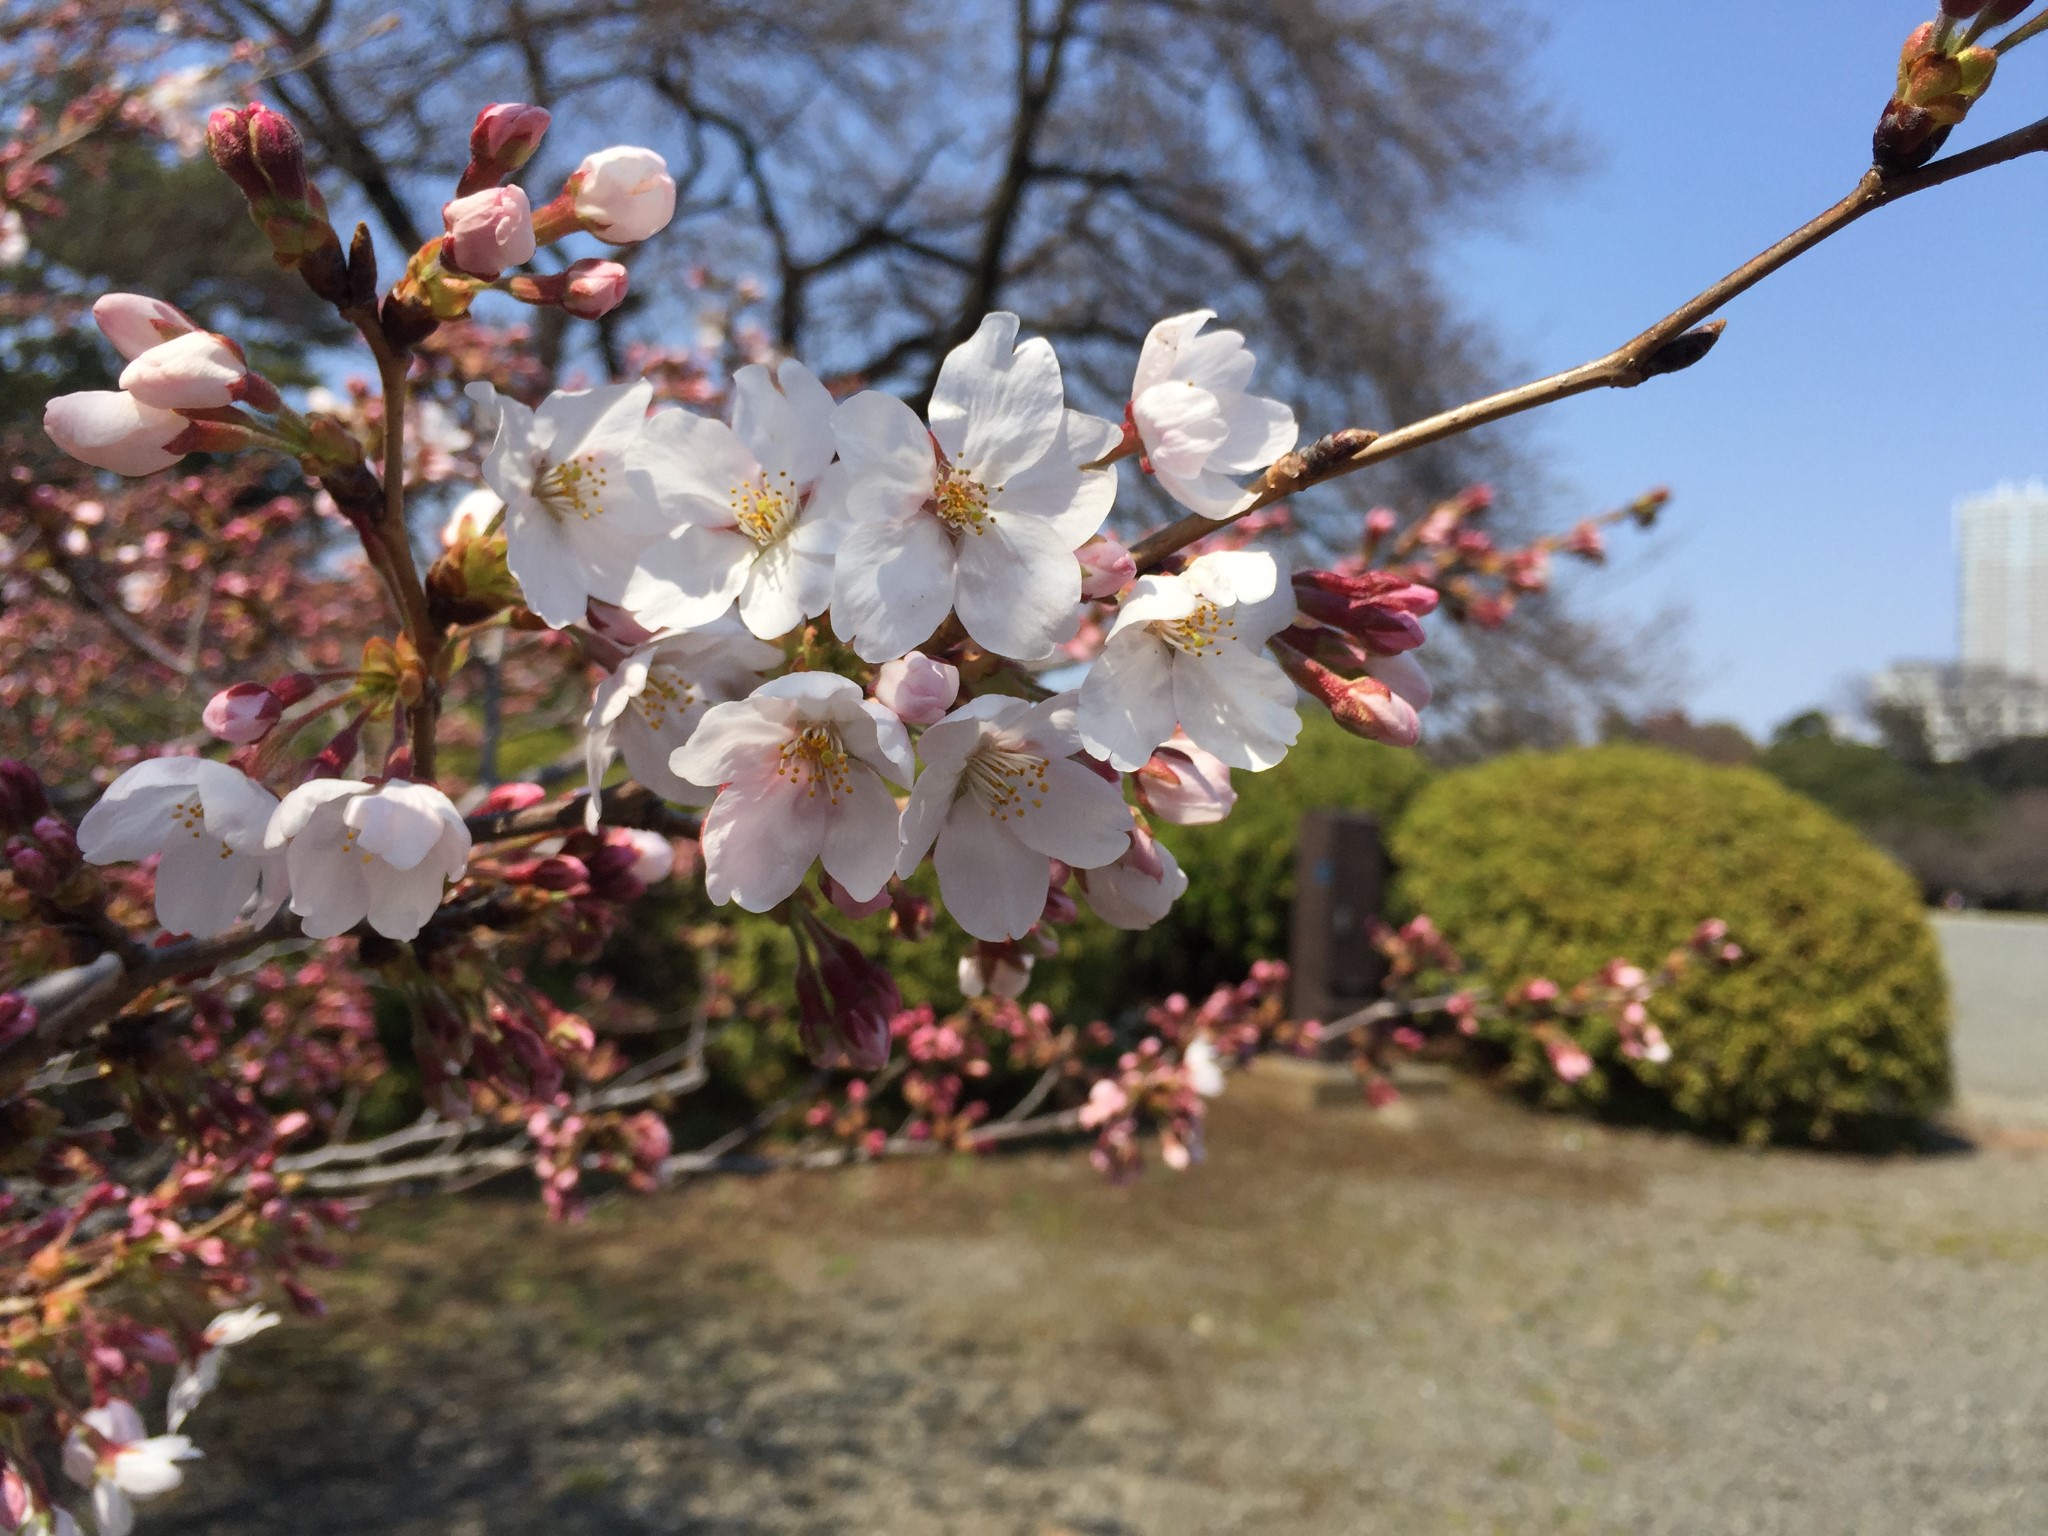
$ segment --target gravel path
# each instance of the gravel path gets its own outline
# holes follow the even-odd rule
[[[1997,1117],[2048,1125],[2048,918],[1985,914],[1937,914],[1933,919],[1950,979],[1955,1011],[1954,1045],[1957,1087],[1966,1104]]]
[[[247,1347],[190,1428],[210,1453],[184,1491],[145,1512],[144,1536],[388,1532],[394,1536],[885,1533],[889,1536],[1221,1536],[1225,1533],[1597,1532],[1647,1536],[1942,1536],[2048,1530],[2048,1151],[2016,1133],[1973,1154],[1876,1161],[1742,1152],[1540,1118],[1458,1086],[1389,1117],[1331,1101],[1296,1069],[1267,1065],[1224,1098],[1204,1167],[1112,1190],[1070,1152],[705,1185],[604,1210],[581,1229],[551,1229],[521,1200],[390,1211],[371,1224],[325,1328],[283,1328]]]

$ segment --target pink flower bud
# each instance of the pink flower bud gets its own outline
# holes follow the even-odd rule
[[[1112,538],[1100,537],[1083,546],[1076,554],[1082,569],[1082,597],[1091,600],[1104,600],[1115,596],[1137,578],[1135,561],[1126,547]]]
[[[907,724],[923,726],[935,723],[947,713],[958,693],[959,671],[950,664],[934,661],[915,650],[901,659],[887,663],[881,668],[874,685],[874,697]]]
[[[1097,1129],[1123,1114],[1129,1106],[1129,1097],[1118,1083],[1109,1079],[1101,1079],[1094,1084],[1078,1117],[1080,1125],[1085,1129]]]
[[[267,688],[255,682],[240,682],[216,693],[204,708],[201,718],[207,730],[221,740],[244,745],[262,740],[270,731],[282,714],[284,704]]]
[[[580,227],[609,244],[629,244],[644,240],[666,227],[673,216],[677,191],[662,157],[650,149],[617,145],[586,157],[572,178],[574,214]]]
[[[1426,673],[1418,661],[1410,653],[1384,657],[1377,657],[1368,665],[1367,674],[1385,684],[1394,695],[1418,711],[1428,706],[1433,696],[1433,690]]]
[[[615,309],[626,297],[629,285],[629,272],[621,264],[606,260],[583,260],[573,263],[564,274],[566,280],[562,300],[563,310],[578,318],[596,319]]]
[[[120,376],[120,387],[145,405],[170,410],[213,410],[231,404],[248,369],[237,347],[213,333],[194,330],[152,347],[131,361]]]
[[[1590,561],[1597,562],[1604,560],[1606,551],[1603,535],[1598,525],[1590,521],[1584,521],[1577,525],[1567,537],[1562,547],[1568,552]]]
[[[1375,541],[1383,540],[1394,532],[1398,522],[1397,514],[1393,510],[1382,507],[1369,512],[1365,521],[1365,533],[1368,538]]]
[[[1139,801],[1152,814],[1174,825],[1206,825],[1226,819],[1238,799],[1226,764],[1178,733],[1175,738],[1157,750],[1134,778]]]
[[[534,257],[536,246],[531,207],[523,190],[513,186],[489,188],[448,202],[443,210],[446,239],[443,249],[443,262],[459,274],[493,279],[505,268],[522,264]]]
[[[1561,1033],[1546,1031],[1541,1039],[1553,1072],[1563,1083],[1574,1084],[1590,1075],[1594,1065],[1590,1056],[1576,1041]]]
[[[143,476],[173,465],[183,456],[167,446],[186,432],[187,420],[171,411],[144,403],[124,391],[87,391],[55,397],[46,406],[43,429],[62,451],[88,465],[128,476]]]
[[[1275,643],[1271,652],[1292,681],[1328,708],[1334,720],[1347,731],[1366,739],[1401,747],[1412,747],[1420,738],[1420,719],[1414,707],[1377,678],[1366,676],[1348,680],[1285,643]]]
[[[307,178],[303,137],[291,120],[259,103],[252,103],[244,116],[251,155],[258,170],[277,198],[295,203],[308,201],[312,194]]]
[[[470,139],[472,160],[479,167],[488,166],[493,180],[517,170],[533,155],[551,122],[551,114],[543,108],[520,103],[497,103],[485,107],[478,113]]]
[[[497,785],[489,791],[476,808],[476,813],[486,815],[521,810],[541,802],[547,798],[547,791],[541,784],[525,781],[514,781]]]
[[[612,829],[607,835],[608,842],[615,846],[622,846],[633,853],[633,861],[629,867],[630,874],[643,884],[650,885],[665,879],[674,871],[675,849],[671,839],[657,832],[635,829]]]
[[[1560,989],[1554,981],[1539,977],[1526,982],[1521,990],[1523,999],[1529,1003],[1543,1004],[1555,1001],[1560,994]]]
[[[98,299],[92,309],[93,318],[107,339],[124,359],[131,360],[167,341],[198,329],[193,321],[173,306],[152,297],[126,293],[109,293]]]
[[[834,907],[847,916],[857,920],[871,916],[892,905],[892,893],[886,884],[870,899],[862,901],[855,898],[835,879],[828,873],[823,875],[824,891]]]

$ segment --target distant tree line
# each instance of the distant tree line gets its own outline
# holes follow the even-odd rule
[[[1918,879],[1928,900],[2011,910],[2048,910],[2048,737],[2019,738],[1987,746],[1954,763],[1936,762],[1923,723],[1912,710],[1882,705],[1871,712],[1878,739],[1874,743],[1849,738],[1821,711],[1808,711],[1783,722],[1761,746],[1733,723],[1696,723],[1678,710],[1631,718],[1611,714],[1602,727],[1605,738],[1641,740],[1716,763],[1752,764],[1837,813],[1893,855]]]

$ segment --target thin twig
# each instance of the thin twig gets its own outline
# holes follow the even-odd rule
[[[2048,148],[2048,117],[1979,146],[1912,171],[1885,173],[1872,168],[1848,196],[1691,299],[1612,352],[1571,369],[1474,401],[1376,437],[1356,429],[1327,437],[1276,462],[1250,489],[1246,504],[1222,520],[1190,515],[1140,540],[1131,550],[1140,572],[1154,569],[1177,551],[1247,515],[1309,487],[1521,413],[1601,388],[1632,388],[1659,374],[1680,371],[1703,358],[1719,334],[1719,322],[1703,327],[1713,313],[1801,255],[1873,211],[1911,195]]]

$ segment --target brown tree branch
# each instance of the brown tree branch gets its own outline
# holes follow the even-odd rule
[[[1912,171],[1888,173],[1870,169],[1848,196],[1697,295],[1612,352],[1571,369],[1464,404],[1379,436],[1359,430],[1330,435],[1274,464],[1251,488],[1248,502],[1229,517],[1215,520],[1192,514],[1143,538],[1131,550],[1141,572],[1154,569],[1177,551],[1251,513],[1312,486],[1521,413],[1601,388],[1632,388],[1659,374],[1679,371],[1702,359],[1720,334],[1720,322],[1703,325],[1716,310],[1869,213],[1911,195],[2048,148],[2048,117],[1979,146]]]

